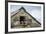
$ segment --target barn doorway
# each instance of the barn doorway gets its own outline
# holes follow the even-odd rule
[[[20,16],[20,24],[25,24],[25,21],[24,23],[25,19],[25,16]]]

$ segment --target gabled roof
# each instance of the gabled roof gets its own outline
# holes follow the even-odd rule
[[[28,15],[29,15],[39,24],[41,25],[41,23],[35,19],[32,15],[27,12],[24,7],[21,7],[18,12],[17,12],[10,17],[12,17],[18,13],[19,13],[22,8]]]

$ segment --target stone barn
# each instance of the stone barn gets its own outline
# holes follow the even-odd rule
[[[41,25],[41,23],[35,19],[32,15],[27,12],[24,7],[21,7],[20,9],[16,11],[11,13],[11,28],[27,28],[36,27],[40,27]]]

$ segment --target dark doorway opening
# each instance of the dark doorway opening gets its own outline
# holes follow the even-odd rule
[[[25,19],[25,16],[20,16],[20,24],[25,24],[25,21],[24,23]]]

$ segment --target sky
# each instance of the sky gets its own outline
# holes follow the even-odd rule
[[[40,22],[41,22],[41,6],[33,6],[21,5],[10,5],[10,11],[13,12],[15,11],[16,13],[16,10],[21,9],[19,8],[24,7],[29,14],[30,14]]]

